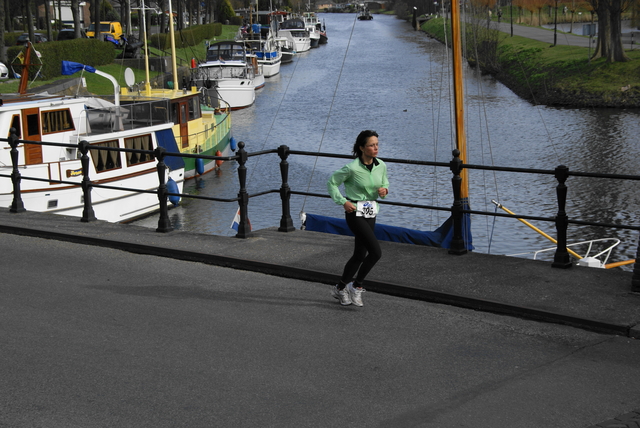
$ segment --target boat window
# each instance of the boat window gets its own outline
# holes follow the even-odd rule
[[[199,97],[193,97],[189,99],[189,120],[199,119],[202,115],[201,116],[200,102]]]
[[[120,168],[122,166],[120,158],[120,153],[116,151],[98,150],[90,150],[90,154],[95,168],[98,173]],[[91,144],[92,147],[107,147],[118,148],[118,140],[104,142]]]
[[[31,136],[40,134],[38,116],[37,114],[29,114],[26,116],[27,122],[27,135]]]
[[[10,128],[15,128],[18,138],[21,138],[21,134],[20,117],[19,115],[13,115],[11,122],[11,126],[10,126],[8,135],[10,135]]]
[[[179,103],[174,103],[172,104],[171,105],[171,120],[174,124],[178,124],[179,122]]]
[[[74,130],[75,129],[69,108],[64,110],[48,111],[42,112],[43,134],[49,134],[58,132]]]
[[[139,136],[125,139],[125,148],[129,149],[142,150],[146,150],[153,151],[153,146],[150,133],[149,134]],[[144,153],[136,153],[126,152],[127,161],[127,165],[130,166],[151,161],[155,159],[152,154]]]

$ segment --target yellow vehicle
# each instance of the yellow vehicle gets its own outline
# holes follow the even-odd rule
[[[123,44],[121,36],[123,36],[123,32],[121,23],[117,21],[101,21],[99,31],[100,35],[97,37],[106,40],[105,35],[111,35],[111,41],[115,41],[119,44]],[[93,22],[89,27],[86,33],[89,38],[96,38],[95,25]]]

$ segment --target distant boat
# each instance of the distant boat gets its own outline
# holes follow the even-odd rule
[[[367,10],[363,10],[358,14],[357,19],[360,20],[372,20],[373,18],[372,14]]]

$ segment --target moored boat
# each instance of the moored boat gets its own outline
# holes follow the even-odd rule
[[[209,46],[205,63],[198,64],[194,72],[194,80],[198,88],[208,93],[210,97],[222,99],[231,109],[237,109],[247,107],[253,104],[255,100],[255,86],[256,70],[247,56],[247,51],[244,42],[230,40],[217,42]]]
[[[129,221],[159,210],[159,203],[156,193],[142,193],[127,189],[154,190],[158,187],[157,161],[152,154],[97,149],[134,149],[152,151],[161,146],[171,152],[178,152],[177,144],[172,131],[173,122],[155,112],[148,103],[128,106],[119,105],[118,88],[114,78],[93,69],[96,73],[110,78],[114,84],[115,105],[104,104],[99,98],[91,96],[74,97],[28,94],[22,90],[17,94],[3,94],[0,109],[0,132],[8,136],[11,129],[20,140],[77,145],[84,140],[88,146],[88,172],[92,184],[107,184],[110,188],[94,188],[92,192],[92,209],[97,219],[113,222]],[[82,217],[85,208],[83,191],[81,184],[83,180],[81,154],[79,148],[40,144],[29,144],[24,141],[16,147],[16,156],[21,176],[21,209]],[[9,142],[0,142],[0,173],[7,177],[0,177],[0,206],[10,207],[14,200],[12,179],[8,178],[13,170]],[[167,181],[176,193],[181,193],[184,180],[184,164],[181,158],[168,156],[165,160]],[[22,76],[28,76],[28,71],[23,71]]]
[[[283,20],[279,26],[278,35],[286,38],[293,43],[295,51],[298,53],[310,50],[311,44],[309,32],[306,29],[304,21],[298,18]]]

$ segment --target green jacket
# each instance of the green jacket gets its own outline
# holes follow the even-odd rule
[[[362,163],[359,157],[353,161],[333,173],[327,184],[329,194],[335,203],[342,206],[347,200],[356,201],[370,201],[379,199],[378,188],[388,188],[389,184],[386,165],[381,159],[374,158],[373,163],[374,165],[371,171]],[[340,193],[339,186],[344,183],[346,198]]]

